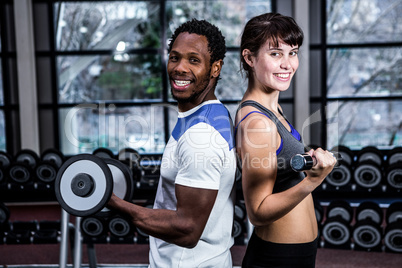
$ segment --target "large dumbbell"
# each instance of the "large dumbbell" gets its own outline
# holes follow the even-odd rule
[[[47,160],[48,161],[43,161],[39,162],[35,169],[35,177],[39,184],[43,184],[48,186],[50,188],[51,184],[52,186],[57,176],[58,166],[54,162]]]
[[[377,251],[381,251],[382,235],[383,231],[381,226],[383,219],[383,212],[377,203],[367,201],[362,203],[357,207],[356,212],[356,222],[353,228],[353,239],[355,243],[355,249],[359,250],[365,250],[369,251],[373,250]]]
[[[29,185],[33,188],[33,181],[34,183],[33,176],[34,170],[37,165],[39,161],[39,157],[35,151],[28,149],[23,149],[18,152],[15,156],[13,161],[10,166],[9,171],[9,178],[11,183],[19,186],[22,188]]]
[[[387,154],[386,182],[387,184],[391,189],[400,190],[402,189],[402,147],[397,147],[393,149]]]
[[[118,160],[114,159],[103,159],[91,154],[81,154],[72,157],[65,161],[58,171],[55,183],[55,191],[56,197],[62,208],[70,214],[75,216],[84,217],[94,215],[104,210],[106,205],[110,198],[113,192],[119,197],[131,203],[134,186],[129,168]]]
[[[134,226],[125,218],[118,215],[116,215],[108,220],[108,229],[110,233],[110,243],[133,243],[135,239],[134,236]]]
[[[387,251],[398,253],[402,253],[402,202],[393,202],[388,208],[386,212],[386,221],[387,225],[385,229],[384,242],[386,250]]]
[[[106,235],[107,233],[107,223],[105,219],[101,217],[93,216],[88,216],[90,217],[85,217],[81,222],[81,228],[83,235],[89,237],[98,238]]]
[[[323,226],[322,231],[322,235],[324,239],[325,243],[324,247],[335,248],[342,248],[349,249],[351,245],[351,229],[350,224],[353,218],[353,211],[349,204],[345,201],[341,200],[332,201],[327,208],[326,216],[326,220]]]
[[[39,188],[42,184],[46,188],[52,188],[57,175],[58,170],[65,161],[65,157],[63,153],[58,150],[53,148],[49,148],[44,151],[41,155],[40,160],[36,166],[34,171],[35,177],[38,183]]]
[[[361,187],[367,189],[371,189],[380,186],[383,177],[382,170],[383,163],[384,157],[380,150],[371,146],[369,146],[364,148],[358,153],[356,167],[354,171],[354,179],[357,184]]]
[[[327,186],[331,186],[336,188],[337,190],[345,187],[351,185],[352,179],[352,166],[354,159],[354,154],[348,147],[344,146],[336,146],[331,149],[331,151],[336,152],[343,157],[338,160],[338,164],[327,177],[323,184],[323,188]]]

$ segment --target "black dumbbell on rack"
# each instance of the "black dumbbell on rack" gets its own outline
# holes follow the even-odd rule
[[[323,247],[328,248],[347,249],[351,249],[351,234],[352,234],[350,225],[353,219],[353,210],[347,201],[340,200],[336,200],[331,202],[327,208],[326,215],[326,219],[323,225],[322,231],[322,235],[324,239]]]
[[[386,225],[384,237],[385,251],[389,252],[398,253],[402,253],[402,202],[394,202],[387,208],[386,213],[386,221],[387,225]]]
[[[382,227],[383,217],[383,211],[377,203],[366,201],[359,205],[356,209],[356,221],[353,227],[353,233],[354,249],[356,250],[371,251],[375,251],[382,252],[382,241],[383,231]]]

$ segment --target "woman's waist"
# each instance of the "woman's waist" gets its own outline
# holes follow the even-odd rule
[[[314,207],[309,205],[309,200],[303,200],[301,203],[283,217],[269,224],[261,226],[255,227],[256,234],[263,240],[278,243],[305,243],[310,242],[316,239],[318,232],[317,223],[315,215]]]

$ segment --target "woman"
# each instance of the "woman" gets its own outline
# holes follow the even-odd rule
[[[252,268],[269,267],[314,267],[317,248],[317,225],[311,192],[319,185],[334,167],[336,160],[331,153],[320,148],[307,152],[316,160],[316,165],[305,173],[293,171],[290,166],[290,158],[296,154],[304,153],[304,146],[299,134],[286,119],[278,102],[280,92],[287,90],[298,67],[298,51],[303,41],[303,32],[292,18],[278,14],[269,13],[252,18],[246,25],[241,38],[241,64],[248,78],[248,87],[240,104],[236,118],[236,134],[237,152],[242,162],[242,181],[244,197],[249,220],[255,227],[247,248],[242,267]]]

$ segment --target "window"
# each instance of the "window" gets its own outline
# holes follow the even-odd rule
[[[337,145],[343,145],[357,150],[367,146],[375,146],[386,149],[401,145],[402,135],[402,73],[402,19],[400,15],[402,11],[402,5],[401,1],[385,0],[349,0],[345,1],[333,0],[327,0],[321,9],[326,18],[322,18],[322,22],[321,36],[314,36],[312,42],[313,65],[311,73],[316,77],[319,72],[318,68],[321,66],[323,79],[311,91],[313,109],[319,109],[326,110],[326,121],[321,133],[321,139],[327,143],[327,147],[331,148]],[[319,1],[312,1],[312,8],[318,9]],[[311,81],[318,81],[313,76]]]
[[[192,18],[205,19],[219,27],[225,36],[228,49],[221,77],[216,90],[217,96],[233,114],[247,86],[239,73],[239,38],[245,22],[255,15],[271,11],[271,1],[256,0],[252,1],[241,0],[199,1],[62,1],[50,4],[46,1],[36,1],[36,36],[43,30],[42,13],[54,19],[49,23],[50,35],[54,37],[54,42],[50,41],[36,40],[37,56],[39,77],[46,77],[46,73],[54,73],[55,79],[51,81],[40,80],[39,95],[48,96],[40,99],[41,129],[48,132],[46,125],[48,120],[58,126],[53,132],[63,154],[89,153],[100,147],[106,147],[116,152],[127,147],[135,148],[141,153],[162,153],[165,144],[176,121],[176,108],[171,97],[166,72],[167,47],[173,31],[182,23]],[[42,137],[42,143],[50,142]]]

